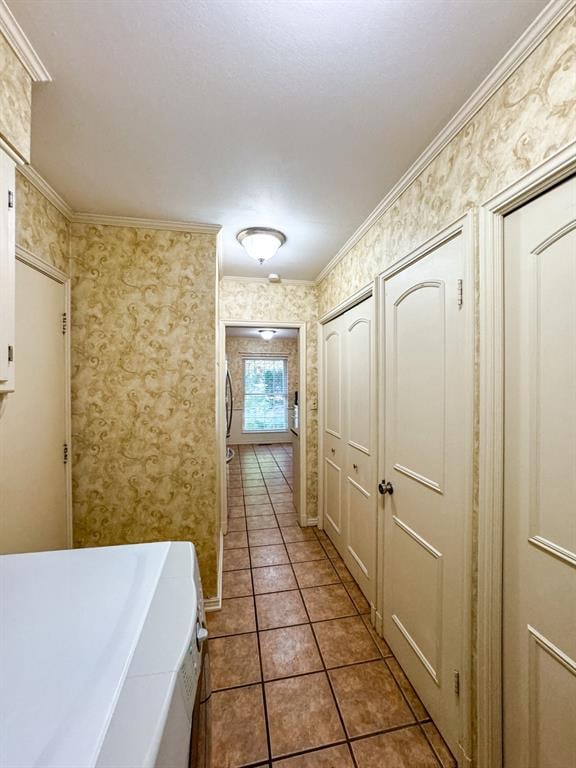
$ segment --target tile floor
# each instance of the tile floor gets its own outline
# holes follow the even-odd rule
[[[453,768],[456,763],[385,642],[377,636],[370,625],[369,606],[326,534],[315,528],[300,529],[292,502],[292,446],[282,445],[236,447],[234,460],[228,465],[229,531],[224,541],[223,610],[209,614],[212,691],[212,768],[237,768],[255,766],[285,768]]]

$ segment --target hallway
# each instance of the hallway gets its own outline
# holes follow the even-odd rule
[[[452,768],[456,764],[385,642],[376,636],[370,624],[368,604],[326,535],[315,528],[299,528],[292,501],[292,450],[290,445],[235,446],[235,457],[228,466],[229,531],[224,540],[223,610],[208,614],[212,683],[212,768],[240,768],[246,766],[274,766],[292,768]]]

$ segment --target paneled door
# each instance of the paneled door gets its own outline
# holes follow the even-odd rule
[[[344,423],[343,404],[343,359],[343,339],[341,318],[337,317],[323,327],[323,447],[323,521],[324,529],[340,553],[344,552],[346,538],[343,499],[343,468],[345,460],[345,442],[343,438]]]
[[[373,358],[372,317],[373,299],[369,298],[346,312],[341,318],[344,350],[344,415],[346,450],[344,495],[347,521],[346,554],[345,562],[370,603],[375,603],[377,525],[376,521],[375,434]]]
[[[576,761],[576,178],[572,178],[506,216],[504,223],[505,374],[504,465],[503,686],[504,768],[574,768]]]
[[[375,394],[373,340],[373,300],[371,296],[329,322],[323,327],[323,479],[323,512],[324,528],[368,600],[374,605],[376,591],[377,503],[375,497]]]
[[[64,460],[64,446],[66,439],[66,343],[63,331],[63,314],[66,308],[65,285],[26,263],[16,260],[16,390],[5,397],[0,415],[0,470],[2,490],[1,499],[0,531],[1,553],[10,553],[60,549],[68,547],[70,534],[67,502],[67,475]]]
[[[465,517],[470,514],[471,432],[472,405],[469,385],[473,367],[472,353],[467,342],[467,313],[463,301],[473,301],[473,288],[464,285],[466,242],[464,228],[452,230],[405,267],[383,275],[384,316],[385,422],[384,432],[385,472],[381,490],[385,490],[384,599],[383,604],[385,637],[455,755],[459,754],[461,661],[463,648]]]

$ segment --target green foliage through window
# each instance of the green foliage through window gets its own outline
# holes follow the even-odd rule
[[[244,363],[244,392],[243,431],[248,432],[263,432],[288,431],[288,396],[287,363],[286,358],[245,358]]]

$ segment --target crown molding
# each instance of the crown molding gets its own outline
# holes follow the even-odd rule
[[[71,220],[74,223],[121,227],[142,228],[149,229],[191,232],[201,234],[206,234],[217,235],[221,229],[220,225],[202,223],[178,220],[168,220],[117,216],[101,214],[81,213],[73,213]]]
[[[315,282],[320,284],[336,266],[364,236],[376,222],[396,201],[482,108],[504,83],[559,23],[576,5],[575,0],[551,0],[470,97],[412,165],[318,275]]]
[[[140,228],[160,230],[179,231],[216,235],[220,232],[221,226],[217,225],[177,220],[170,220],[126,217],[76,212],[72,208],[31,165],[18,166],[18,170],[67,220],[71,223],[76,223],[122,227]]]
[[[316,287],[316,280],[308,280],[286,279],[281,278],[279,282],[272,282],[267,278],[243,276],[223,275],[220,281],[228,281],[240,283],[259,283],[269,285],[294,285],[306,287]]]
[[[29,40],[4,0],[0,0],[0,30],[3,34],[20,61],[23,65],[31,77],[33,82],[52,82],[51,77]]]
[[[74,213],[72,208],[52,186],[30,165],[18,166],[18,172],[23,176],[69,221],[73,220]]]

